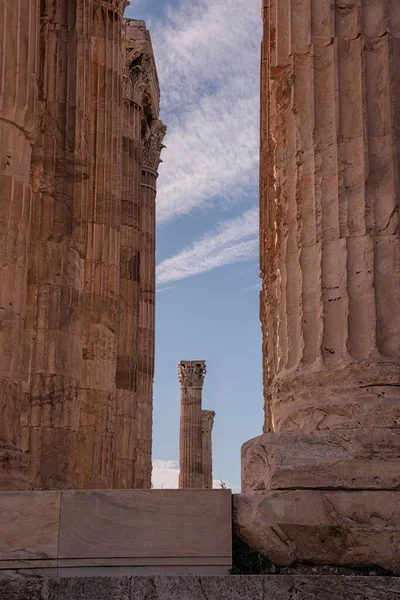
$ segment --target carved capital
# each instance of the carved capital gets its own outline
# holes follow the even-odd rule
[[[202,388],[206,371],[206,366],[205,361],[181,361],[178,366],[179,381],[180,381],[182,387],[189,387]]]
[[[202,410],[202,429],[203,433],[206,432],[211,432],[213,428],[215,416],[216,412],[209,410]]]
[[[135,49],[129,49],[126,53],[126,57],[123,72],[123,97],[141,106],[142,107],[146,88],[148,85],[150,80],[151,64],[149,57],[143,55],[139,55]]]
[[[160,120],[156,119],[145,125],[145,130],[142,136],[142,154],[141,161],[142,167],[144,167],[157,171],[160,162],[160,155],[163,148],[165,148],[163,142],[166,132],[166,128]]]
[[[122,17],[126,7],[130,4],[128,0],[101,0],[101,4],[106,8],[115,12],[117,12],[121,14]]]

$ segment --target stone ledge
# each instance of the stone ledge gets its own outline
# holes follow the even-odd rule
[[[295,562],[319,565],[330,565],[356,567],[376,565],[400,575],[400,492],[382,491],[346,491],[298,490],[296,491],[270,491],[233,495],[233,512],[234,532],[254,549],[266,555],[276,566],[287,566]]]
[[[358,489],[395,490],[400,489],[400,430],[374,428],[367,430],[343,430],[308,432],[285,432],[264,434],[246,442],[242,447],[242,491],[247,492],[263,490],[296,489]]]
[[[222,577],[204,576],[183,576],[115,578],[101,577],[81,579],[80,578],[55,580],[37,579],[0,579],[0,600],[228,600],[346,600],[350,598],[361,598],[365,600],[398,600],[400,593],[400,578],[386,577],[369,577],[273,575],[271,576],[226,576]]]

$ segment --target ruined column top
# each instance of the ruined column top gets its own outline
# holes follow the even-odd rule
[[[178,365],[178,369],[179,379],[182,387],[189,387],[202,388],[206,371],[206,365],[205,361],[181,361]]]
[[[213,426],[216,413],[214,412],[216,411],[208,410],[202,410],[202,421],[203,427],[206,427],[211,430]]]
[[[105,7],[113,11],[118,11],[122,16],[127,6],[131,3],[127,0],[101,0],[101,4]]]

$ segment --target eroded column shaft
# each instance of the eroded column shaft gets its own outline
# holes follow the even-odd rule
[[[30,375],[26,412],[23,422],[23,436],[25,448],[31,453],[29,476],[35,488],[76,488],[77,431],[79,415],[78,403],[82,348],[84,262],[86,247],[86,215],[88,195],[89,160],[89,116],[90,100],[87,82],[90,77],[89,46],[90,34],[90,0],[44,0],[40,6],[41,29],[37,49],[39,56],[39,112],[37,141],[34,146],[32,161],[32,179],[34,194],[28,287],[28,311],[25,323],[26,333],[26,368]]]
[[[263,285],[261,304],[264,356],[266,431],[333,429],[367,427],[392,427],[400,422],[400,297],[398,292],[400,282],[399,199],[399,135],[400,129],[399,92],[400,73],[399,48],[400,21],[398,5],[389,0],[344,3],[330,0],[279,0],[264,3],[265,32],[262,63],[261,218],[261,262]]]
[[[212,432],[214,423],[215,413],[214,411],[204,410],[202,412],[202,457],[203,479],[203,488],[208,489],[213,489],[213,466],[212,443]]]
[[[110,488],[113,484],[113,464],[115,433],[116,401],[116,363],[117,349],[120,273],[120,236],[121,214],[122,158],[122,14],[126,3],[122,0],[110,2],[103,0],[94,4],[93,13],[93,32],[91,48],[92,55],[90,199],[88,211],[88,246],[85,267],[85,323],[83,337],[83,351],[80,410],[78,474],[78,484],[80,488]]]
[[[36,137],[37,125],[37,51],[39,31],[39,4],[37,0],[33,0],[27,4],[22,0],[0,0],[0,145],[1,149],[0,160],[0,349],[0,490],[27,489],[29,485],[26,478],[27,455],[22,451],[20,426],[23,409],[23,398],[27,391],[28,373],[24,343],[24,324],[27,312],[27,282],[32,203],[31,174],[32,145]]]

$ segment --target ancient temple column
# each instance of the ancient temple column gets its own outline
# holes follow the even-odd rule
[[[400,5],[389,0],[342,2],[327,0],[281,0],[264,2],[264,34],[262,68],[261,226],[261,262],[263,286],[261,301],[265,387],[265,433],[274,433],[244,447],[244,489],[261,489],[275,484],[260,462],[258,476],[255,455],[272,452],[272,445],[284,444],[305,448],[318,438],[321,450],[319,471],[315,465],[306,482],[304,475],[280,480],[279,486],[327,487],[392,489],[399,484],[393,473],[379,467],[373,457],[396,455],[396,465],[400,460],[400,268],[399,201],[400,63],[399,59]],[[335,480],[329,465],[335,456],[349,457],[356,447],[372,456],[368,471],[347,468],[343,462]],[[310,465],[310,456],[294,452],[300,473],[300,462]]]
[[[78,400],[82,350],[81,333],[83,318],[83,271],[86,246],[86,219],[88,184],[88,133],[89,97],[86,83],[90,76],[89,50],[90,30],[90,0],[45,0],[40,3],[40,38],[35,42],[39,60],[38,80],[39,90],[38,133],[32,156],[32,182],[34,194],[28,281],[28,309],[25,321],[25,353],[24,368],[29,375],[29,388],[26,395],[26,407],[21,421],[24,447],[30,453],[29,478],[35,488],[68,488],[76,486],[75,472],[77,449]],[[28,18],[20,16],[21,24]]]
[[[151,487],[152,457],[152,435],[153,391],[155,348],[155,302],[156,280],[155,245],[156,221],[156,184],[161,152],[166,129],[160,120],[154,119],[144,112],[142,122],[141,188],[140,194],[139,225],[140,238],[139,245],[139,284],[140,288],[137,372],[137,397],[135,446],[136,447],[135,482],[134,487],[140,489]]]
[[[116,400],[116,363],[119,320],[120,247],[122,167],[122,120],[123,110],[122,19],[126,0],[102,0],[93,4],[93,32],[91,46],[92,83],[91,88],[91,143],[90,186],[88,213],[88,242],[84,273],[85,281],[85,322],[83,334],[82,363],[82,373],[80,395],[80,413],[77,479],[79,488],[110,488],[113,484],[113,463],[115,432]]]
[[[22,450],[20,426],[23,406],[23,396],[27,390],[28,374],[25,367],[24,338],[24,324],[27,308],[27,281],[31,214],[32,208],[31,167],[32,145],[35,139],[37,127],[37,49],[39,30],[39,1],[33,0],[27,4],[23,0],[0,0],[0,145],[1,149],[0,160],[0,490],[11,490],[28,489],[29,485],[26,478],[27,455]]]
[[[178,371],[181,389],[180,445],[180,465],[179,488],[183,489],[190,488],[203,488],[203,462],[202,439],[202,391],[204,379],[206,372],[206,366],[204,361],[181,361],[178,366]]]
[[[215,413],[214,411],[206,410],[202,410],[202,455],[203,477],[203,488],[208,489],[213,489],[213,467],[212,444],[212,432],[214,423]]]

